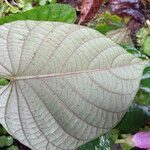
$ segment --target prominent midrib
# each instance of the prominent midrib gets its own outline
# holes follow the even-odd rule
[[[14,76],[10,77],[10,79],[8,80],[15,81],[20,80],[35,79],[44,78],[53,77],[68,76],[81,74],[88,73],[103,71],[112,70],[120,68],[127,67],[138,64],[143,63],[144,62],[139,61],[138,62],[130,64],[117,66],[118,67],[112,67],[114,68],[110,67],[102,68],[98,69],[86,70],[77,71],[73,72],[66,72],[56,73],[44,74],[38,75],[22,76]]]

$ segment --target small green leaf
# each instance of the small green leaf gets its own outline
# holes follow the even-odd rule
[[[112,15],[110,12],[106,11],[97,16],[97,19],[92,22],[90,22],[89,21],[88,26],[97,30],[103,34],[104,34],[109,31],[112,30],[118,29],[122,27],[123,23],[120,17],[116,16],[117,15]]]
[[[97,24],[96,26],[96,30],[97,30],[103,34],[107,34],[105,33],[111,30],[117,29],[118,28],[114,26],[106,23],[102,23],[104,24]]]
[[[8,146],[12,145],[14,141],[13,138],[14,137],[8,136],[0,136],[0,147]]]
[[[137,35],[137,42],[141,48],[141,52],[142,50],[146,55],[150,56],[150,27],[145,28],[147,27],[143,27],[137,32],[136,37]]]
[[[5,145],[6,139],[6,137],[4,136],[0,136],[0,148],[4,147],[6,144]]]
[[[14,141],[12,136],[8,136],[5,138],[7,138],[6,142],[6,146],[8,146],[12,145]]]
[[[17,7],[11,7],[10,10],[11,13],[16,13],[20,12],[19,8]]]
[[[149,36],[145,39],[144,43],[143,48],[144,53],[148,55],[149,57],[150,55],[150,36]]]
[[[6,149],[9,150],[19,150],[19,148],[18,147],[13,145],[14,146],[10,146],[9,148]]]
[[[139,104],[144,105],[148,105],[146,106],[150,105],[150,92],[146,92],[146,90],[145,92],[146,88],[144,88],[145,90],[140,89],[136,96],[135,101]],[[150,88],[147,89],[150,90]]]
[[[99,16],[97,20],[99,22],[97,23],[95,29],[104,34],[109,31],[112,30],[114,30],[120,28],[122,25],[121,18],[115,15],[113,15],[109,12],[107,11],[105,12],[100,15]]]
[[[4,79],[0,79],[0,85],[3,86],[8,84],[10,82],[8,80]]]
[[[5,17],[0,19],[0,25],[2,25],[2,24],[18,20],[34,20],[51,21],[56,21],[63,22],[74,23],[76,19],[76,12],[74,8],[68,5],[62,4],[49,4],[51,5],[47,5],[39,7],[33,9],[22,13],[16,14],[14,14],[10,16]]]

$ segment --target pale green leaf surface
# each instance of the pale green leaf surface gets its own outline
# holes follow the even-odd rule
[[[10,83],[0,89],[0,123],[6,128],[8,132],[25,145],[35,150],[66,150],[75,149],[81,145],[105,133],[115,126],[125,113],[130,105],[138,89],[145,62],[128,53],[121,47],[113,42],[103,35],[96,31],[82,26],[61,23],[51,22],[23,21],[14,22],[0,26],[0,76],[10,80]]]

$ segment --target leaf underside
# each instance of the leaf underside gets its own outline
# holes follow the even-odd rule
[[[11,80],[7,86],[3,86],[0,90],[0,123],[6,128],[8,132],[25,145],[35,150],[69,150],[74,149],[108,131],[115,126],[125,113],[130,105],[138,89],[140,80],[145,64],[139,59],[125,51],[124,49],[96,31],[82,26],[54,22],[22,21],[18,21],[0,26],[0,77]]]

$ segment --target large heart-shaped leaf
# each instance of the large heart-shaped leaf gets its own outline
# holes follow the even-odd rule
[[[32,149],[37,150],[65,150],[73,149],[108,131],[115,126],[125,113],[130,105],[138,89],[140,80],[145,64],[145,63],[126,51],[103,35],[94,30],[77,25],[52,22],[20,21],[0,26],[0,77],[10,80],[10,83],[0,89],[0,123],[6,128],[8,132],[21,142]]]

